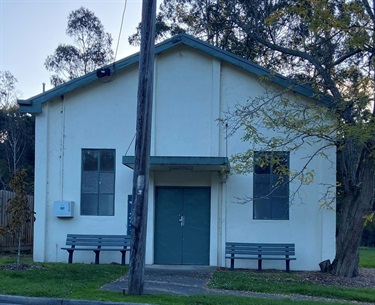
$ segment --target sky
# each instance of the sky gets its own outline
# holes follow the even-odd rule
[[[46,90],[51,89],[50,80],[51,73],[45,69],[44,64],[46,57],[52,54],[60,43],[73,44],[72,39],[66,35],[67,19],[70,12],[83,6],[92,11],[101,21],[106,31],[112,35],[113,41],[112,47],[115,52],[120,30],[122,14],[126,2],[126,8],[116,61],[139,51],[139,48],[130,46],[128,42],[128,36],[135,33],[136,27],[141,20],[142,0],[104,0],[0,0],[0,71],[10,71],[18,80],[16,87],[20,93],[18,98],[27,99],[42,92],[44,82],[46,86]],[[162,1],[158,0],[158,6]]]

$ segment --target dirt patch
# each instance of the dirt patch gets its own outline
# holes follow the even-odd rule
[[[7,265],[2,265],[0,266],[0,270],[21,270],[38,269],[44,269],[45,267],[41,265],[27,264],[22,264],[19,266],[18,266],[15,264],[11,264]]]
[[[353,278],[349,278],[337,276],[334,276],[328,273],[324,273],[317,271],[295,272],[295,274],[305,280],[308,280],[314,283],[327,286],[340,286],[349,287],[366,288],[364,287],[371,288],[375,288],[375,268],[372,269],[368,268],[359,268],[359,276]]]

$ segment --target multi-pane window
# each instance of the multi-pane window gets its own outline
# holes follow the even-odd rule
[[[112,216],[114,215],[114,203],[115,181],[115,150],[111,149],[82,149],[82,165],[81,188],[81,215],[89,215]]]
[[[289,152],[254,152],[254,163],[253,206],[253,219],[259,219],[285,220],[289,219]]]

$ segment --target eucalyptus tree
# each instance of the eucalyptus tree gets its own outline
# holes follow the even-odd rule
[[[0,71],[0,189],[9,189],[9,180],[16,170],[22,168],[26,168],[30,173],[28,178],[31,183],[33,181],[34,153],[34,118],[28,115],[19,113],[18,108],[16,104],[16,100],[19,93],[16,87],[17,79],[8,71]]]
[[[48,56],[45,62],[45,66],[48,71],[54,72],[50,79],[52,85],[57,86],[67,81],[78,77],[93,71],[98,68],[109,63],[113,60],[112,39],[111,35],[105,32],[104,27],[98,17],[91,11],[86,8],[82,7],[69,13],[66,34],[73,39],[74,45],[68,44],[59,44],[53,54]]]
[[[6,108],[15,105],[17,96],[16,86],[17,80],[12,74],[11,72],[7,71],[0,71],[0,108]]]
[[[262,103],[254,104],[252,100],[229,114],[228,119],[241,125],[245,125],[248,132],[245,138],[251,142],[257,141],[266,143],[270,149],[285,146],[292,150],[296,148],[279,138],[263,138],[254,131],[259,121],[259,113],[269,114],[261,117],[261,124],[273,128],[281,128],[290,135],[287,140],[292,139],[306,142],[313,138],[337,147],[338,171],[339,183],[337,201],[337,217],[336,256],[331,266],[331,273],[348,277],[358,276],[359,246],[365,220],[372,212],[374,198],[375,150],[374,133],[375,129],[374,120],[375,113],[374,102],[374,35],[375,21],[373,4],[365,0],[300,0],[288,1],[266,0],[238,0],[228,1],[235,24],[250,37],[276,54],[275,68],[302,83],[308,84],[326,94],[330,100],[328,109],[323,113],[308,106],[301,108],[291,98],[285,98],[275,109],[274,98],[265,96],[259,99]],[[244,173],[250,169],[245,168],[246,159],[251,158],[251,154],[237,156],[238,166]],[[271,122],[268,118],[270,113],[279,114],[280,120]],[[324,97],[316,93],[316,99]],[[317,150],[316,154],[325,153]]]
[[[34,172],[34,157],[35,153],[34,148],[34,140],[35,122],[34,117],[27,114],[23,114],[19,113],[17,105],[12,107],[4,108],[0,109],[0,189],[9,189],[9,181],[16,171],[20,169],[24,169],[28,171],[27,182],[31,185],[33,184]]]
[[[181,32],[187,33],[279,72],[295,81],[295,86],[308,85],[317,90],[314,98],[321,99],[326,108],[301,105],[289,94],[294,88],[284,91],[272,91],[267,88],[267,76],[260,80],[265,86],[265,93],[255,99],[245,101],[227,113],[224,123],[229,125],[233,132],[244,127],[247,132],[243,139],[249,142],[249,151],[232,157],[234,169],[241,173],[252,171],[254,143],[272,150],[287,148],[292,151],[298,149],[303,142],[324,141],[324,148],[336,147],[337,151],[337,186],[326,186],[326,191],[322,196],[322,206],[331,207],[337,194],[337,217],[336,256],[331,266],[331,273],[349,277],[358,275],[358,251],[365,220],[371,217],[374,199],[374,175],[375,171],[374,148],[374,115],[374,63],[375,13],[373,3],[366,0],[164,0],[157,18],[157,36],[159,40]],[[309,165],[315,157],[325,155],[325,150],[318,150],[308,159],[303,170],[289,175],[293,179],[299,181],[301,186],[312,181],[314,177]],[[281,130],[290,136],[285,138],[268,138],[260,132],[261,126]],[[139,31],[128,39],[134,45],[139,41]],[[275,114],[280,118],[276,121],[271,119]]]
[[[180,33],[187,33],[211,44],[224,49],[247,59],[253,59],[259,54],[265,52],[265,49],[239,28],[236,25],[231,15],[232,12],[227,4],[228,0],[164,0],[160,7],[156,20],[156,41],[160,41]],[[140,39],[140,23],[135,33],[129,37],[129,43],[133,45],[139,45]]]
[[[284,95],[279,92],[269,92],[238,107],[228,116],[228,120],[232,125],[233,131],[245,123],[248,133],[245,138],[251,143],[266,142],[271,150],[286,145],[291,151],[299,146],[287,145],[280,138],[268,139],[259,134],[259,117],[263,118],[262,124],[272,128],[283,128],[294,136],[295,143],[298,139],[305,141],[309,138],[318,138],[338,148],[338,176],[340,180],[337,207],[337,253],[332,266],[332,272],[337,275],[354,276],[358,274],[358,249],[365,219],[372,212],[374,173],[374,111],[373,107],[374,69],[373,65],[375,16],[373,4],[366,0],[239,0],[232,1],[175,0],[163,2],[158,18],[159,24],[159,38],[183,31],[203,39],[227,50],[232,51],[246,58],[251,58],[296,80],[298,84],[308,84],[329,96],[331,106],[323,113],[316,109],[303,109],[294,101],[286,98],[275,107],[275,95]],[[235,156],[234,161],[238,161],[236,168],[241,172],[251,171],[248,160],[253,157],[250,152],[240,156]],[[300,181],[304,183],[313,178],[308,172],[300,173]],[[275,111],[280,119],[276,121],[268,120],[272,116],[266,115]],[[249,54],[247,42],[254,47]],[[330,194],[333,189],[328,186],[326,194]],[[284,107],[284,111],[280,111],[280,107]],[[332,121],[336,124],[326,124]]]

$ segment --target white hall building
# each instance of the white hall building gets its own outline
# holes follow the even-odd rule
[[[156,45],[152,122],[152,135],[146,258],[146,264],[156,264],[228,266],[229,262],[225,260],[225,243],[229,241],[263,243],[295,243],[297,260],[291,262],[291,270],[316,270],[320,261],[335,258],[335,211],[321,207],[319,201],[326,185],[335,185],[336,177],[335,166],[336,152],[333,148],[325,152],[330,160],[317,156],[311,164],[314,168],[314,181],[304,187],[303,202],[289,202],[290,195],[298,186],[291,182],[282,201],[271,197],[259,205],[254,202],[239,205],[236,198],[243,196],[253,197],[259,186],[254,174],[241,175],[230,172],[230,156],[248,148],[248,143],[241,141],[241,131],[227,139],[224,127],[217,123],[224,111],[259,95],[264,91],[259,78],[271,75],[271,85],[287,89],[292,81],[280,75],[185,34],[181,34]],[[129,203],[132,189],[139,53],[108,66],[111,76],[101,77],[93,72],[26,100],[19,100],[20,111],[35,115],[36,126],[35,167],[35,203],[34,260],[42,262],[67,262],[68,252],[62,249],[68,233],[95,234],[128,234]],[[307,146],[294,153],[284,153],[290,169],[297,170],[304,165],[304,160],[316,147]],[[296,86],[291,93],[305,103],[320,103],[314,99],[315,91],[305,86]],[[75,251],[74,262],[91,263],[94,259],[93,252]],[[103,252],[100,257],[102,263],[120,262],[120,253]],[[285,269],[285,261],[264,261],[263,268]],[[257,268],[257,261],[240,260],[235,267]],[[60,215],[58,209],[60,204],[66,204],[72,209],[69,215]],[[181,215],[185,221],[182,227]]]

